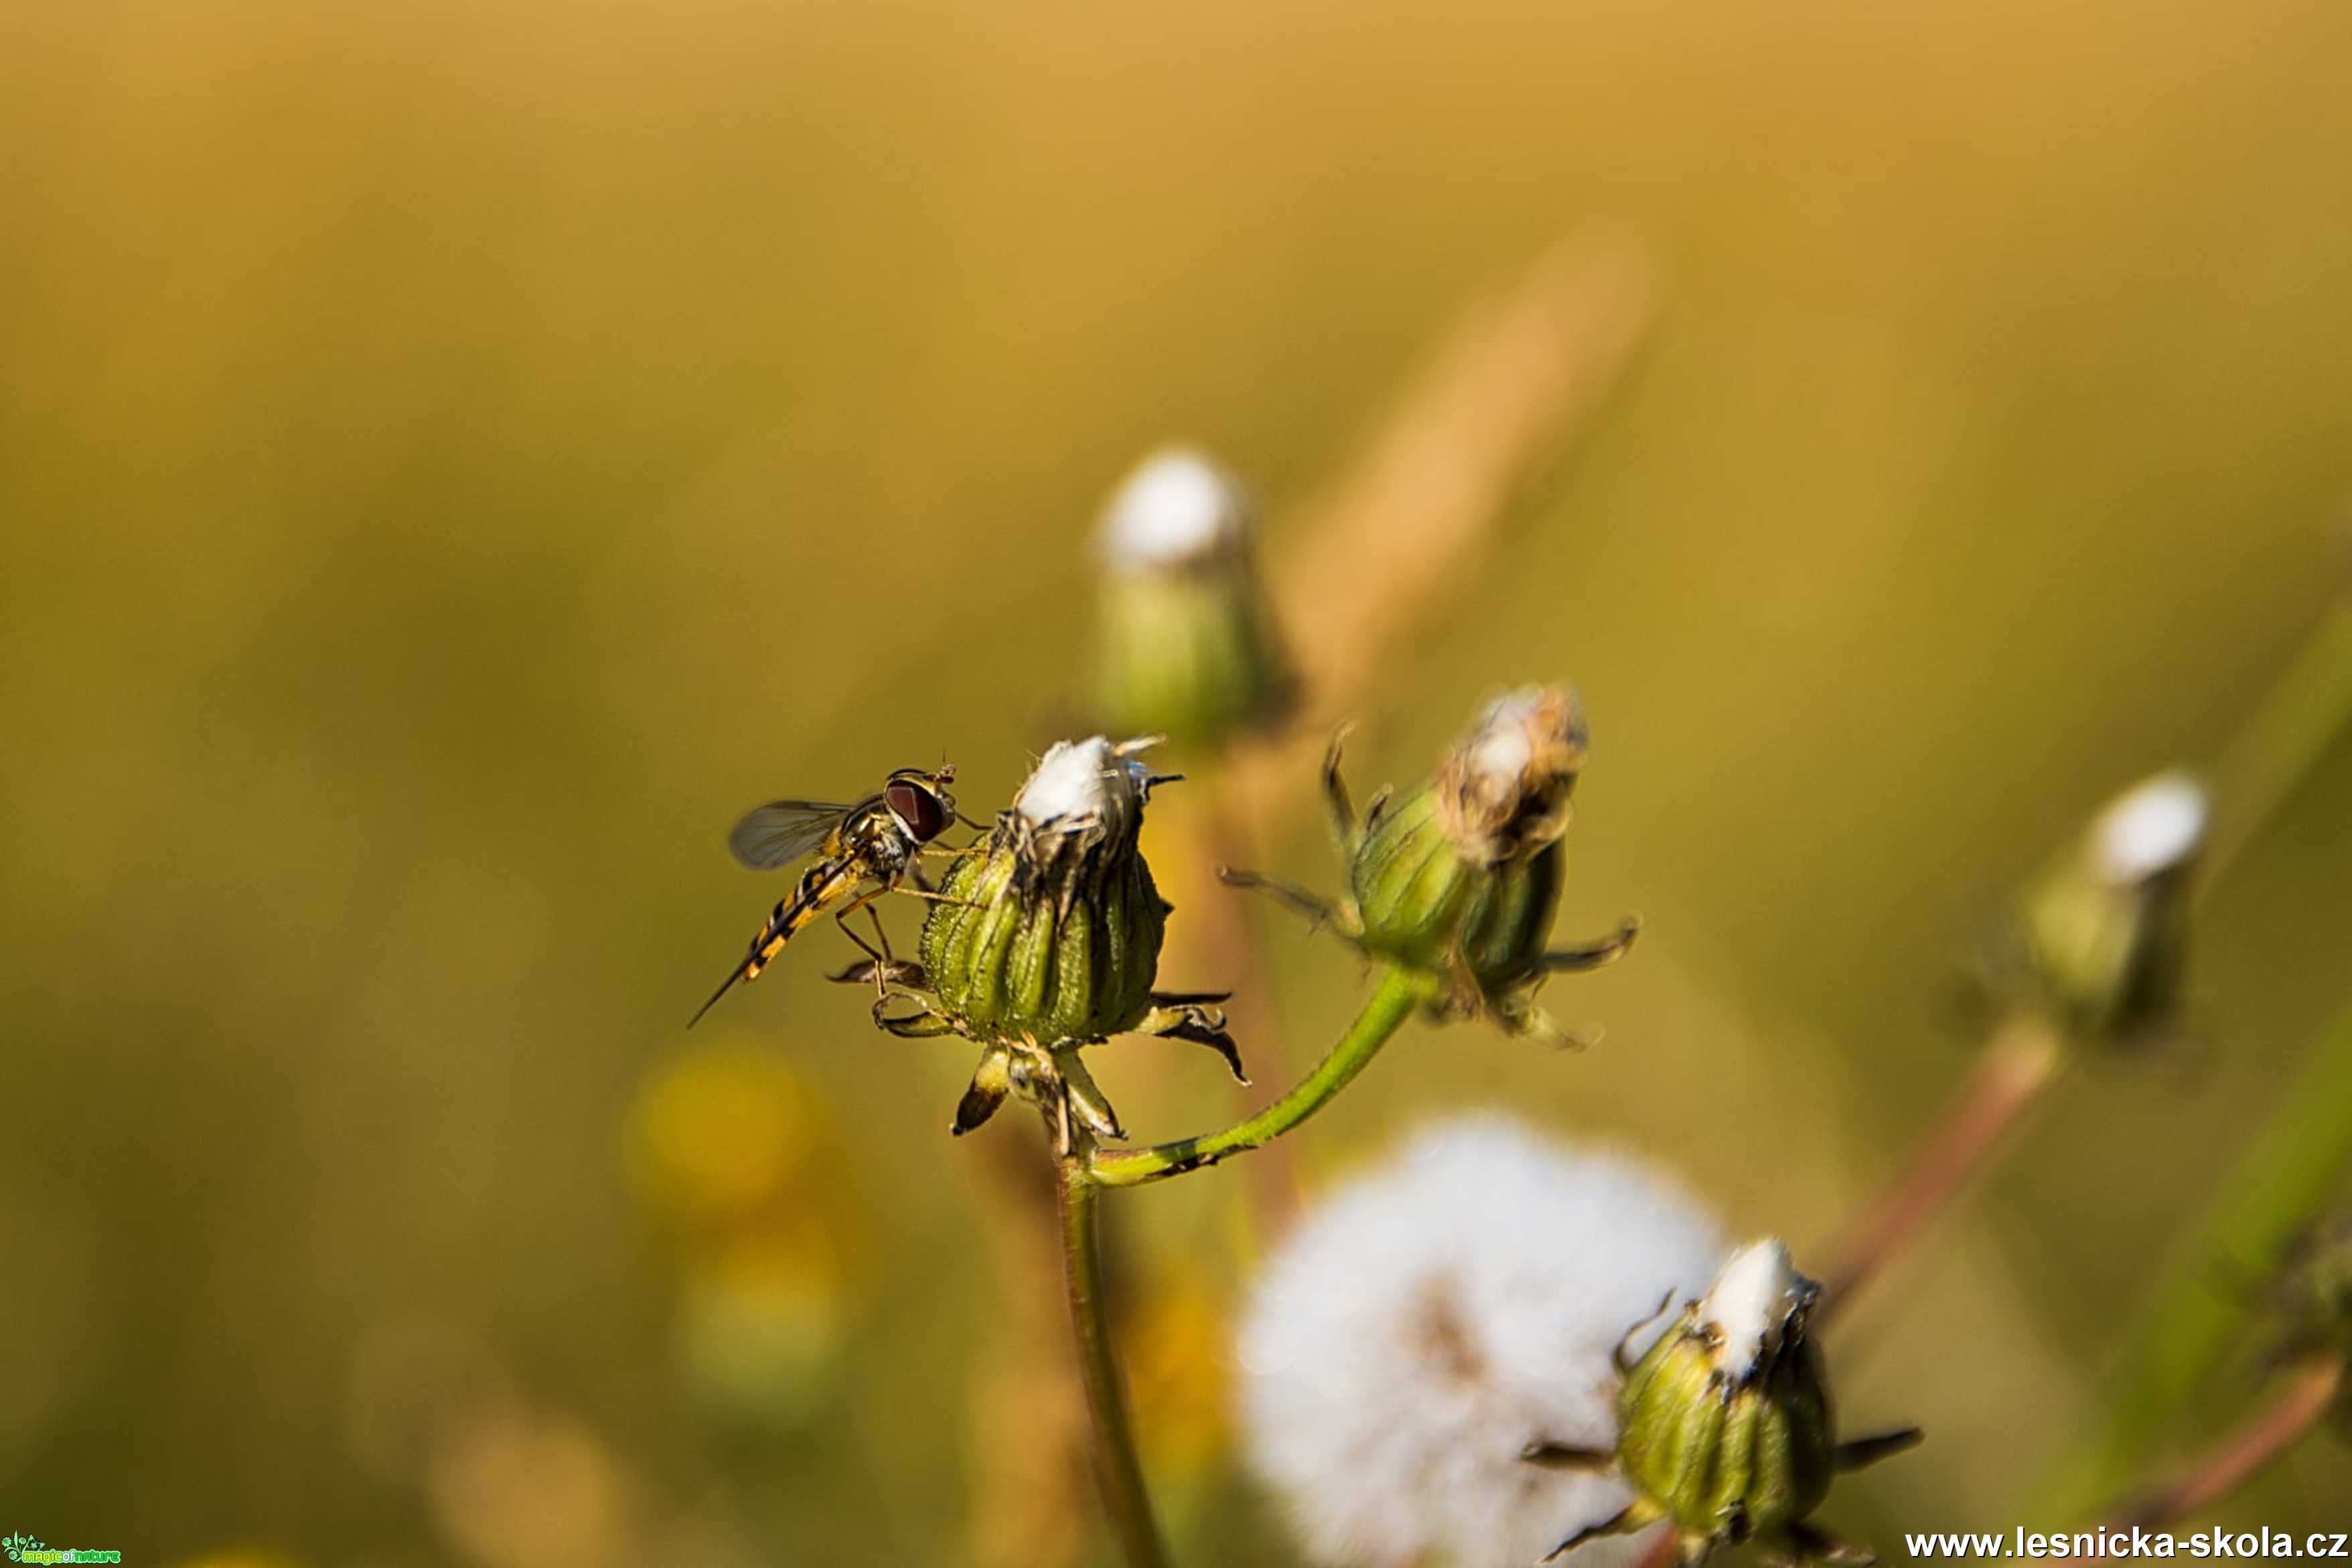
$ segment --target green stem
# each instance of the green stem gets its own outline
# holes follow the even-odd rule
[[[1167,1568],[1168,1560],[1158,1531],[1135,1443],[1119,1368],[1111,1343],[1102,1277],[1097,1206],[1099,1188],[1085,1176],[1079,1154],[1055,1162],[1066,1284],[1093,1433],[1093,1465],[1108,1519],[1129,1568]]]
[[[2338,593],[2306,643],[2232,740],[2217,768],[2217,796],[2226,807],[2204,857],[2202,885],[2210,887],[2221,882],[2222,868],[2249,844],[2302,784],[2352,721],[2352,592]]]
[[[2138,1470],[2150,1450],[2210,1385],[2217,1368],[2243,1339],[2249,1305],[2242,1296],[2215,1284],[2213,1270],[2226,1263],[2254,1270],[2275,1264],[2295,1230],[2321,1208],[2352,1166],[2352,1009],[2343,1012],[2282,1095],[2271,1118],[2194,1219],[2182,1229],[2158,1281],[2122,1328],[2123,1349],[2103,1432],[2082,1461],[2042,1501],[2078,1509]]]
[[[1381,969],[1377,986],[1344,1037],[1307,1076],[1282,1097],[1256,1113],[1223,1130],[1136,1150],[1088,1152],[1083,1178],[1092,1186],[1119,1187],[1140,1185],[1183,1174],[1267,1143],[1308,1119],[1361,1071],[1427,995],[1427,980],[1412,971],[1393,967]]]

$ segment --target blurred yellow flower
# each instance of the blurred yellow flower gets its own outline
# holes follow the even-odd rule
[[[790,1427],[801,1422],[823,1400],[845,1344],[852,1294],[871,1266],[872,1241],[855,1199],[845,1188],[840,1143],[824,1105],[782,1055],[746,1041],[723,1040],[683,1057],[647,1087],[635,1108],[631,1133],[632,1174],[644,1202],[683,1233],[688,1246],[679,1286],[676,1349],[681,1374],[702,1407],[727,1419]]]
[[[736,1040],[723,1040],[683,1056],[644,1091],[635,1109],[631,1135],[631,1170],[641,1197],[650,1207],[690,1230],[725,1229],[786,1206],[829,1173],[835,1144],[823,1107],[785,1059],[775,1052]]]
[[[1226,1307],[1196,1273],[1179,1264],[1144,1293],[1139,1304],[1128,1352],[1129,1375],[1147,1461],[1156,1470],[1180,1476],[1197,1475],[1220,1460],[1229,1448],[1230,1428],[1225,1385],[1231,1339]]]

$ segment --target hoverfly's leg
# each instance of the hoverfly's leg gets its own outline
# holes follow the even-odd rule
[[[1187,1040],[1209,1046],[1223,1059],[1235,1081],[1246,1086],[1250,1082],[1244,1071],[1235,1044],[1226,1029],[1223,1012],[1184,998],[1155,993],[1151,998],[1156,1004],[1134,1028],[1133,1032],[1162,1038]]]
[[[885,974],[893,962],[886,948],[878,950],[858,935],[849,924],[847,917],[853,909],[867,908],[870,914],[870,906],[862,900],[835,913],[835,921],[844,934],[869,956],[870,963],[863,967],[870,971],[878,1000],[887,996],[887,989]]]
[[[1555,973],[1585,971],[1606,966],[1622,957],[1633,946],[1643,925],[1639,916],[1628,916],[1622,922],[1618,932],[1612,936],[1581,946],[1546,953],[1542,959],[1544,970]]]
[[[1334,730],[1323,759],[1320,777],[1328,825],[1343,858],[1352,858],[1359,841],[1359,830],[1351,800],[1343,778],[1341,765],[1344,742],[1352,727],[1343,722]]]
[[[901,886],[894,890],[906,894],[931,902],[975,908],[983,906],[976,901],[924,889]]]
[[[886,883],[869,890],[834,912],[834,917],[843,932],[875,961],[872,971],[878,999],[887,998],[887,992],[885,973],[897,963],[890,951],[887,936],[872,906],[876,900],[890,890],[889,884]],[[848,915],[861,910],[867,913],[881,944],[878,949],[857,934],[849,924]]]
[[[887,963],[890,957],[886,949],[877,949],[852,928],[847,920],[848,915],[856,909],[868,907],[862,900],[835,912],[834,917],[845,935],[877,965]]]
[[[1297,885],[1242,869],[1221,865],[1215,870],[1219,880],[1226,885],[1239,889],[1264,893],[1308,919],[1312,927],[1318,929],[1328,924],[1353,936],[1355,923],[1348,914],[1331,902]]]
[[[921,964],[908,960],[868,959],[851,964],[825,977],[833,983],[863,985],[875,984],[879,988],[894,986],[918,990],[929,988],[927,975]]]

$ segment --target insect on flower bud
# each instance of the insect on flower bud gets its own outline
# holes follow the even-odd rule
[[[2201,784],[2175,771],[2147,780],[2109,802],[2082,836],[2034,881],[2012,915],[1992,966],[1998,987],[2052,1017],[2077,1038],[2127,1041],[2160,1033],[2174,1017],[2186,953],[2188,884],[2207,837],[2210,803]]]
[[[1210,1044],[1241,1077],[1238,1057],[1210,997],[1171,997],[1152,989],[1169,905],[1161,899],[1137,841],[1151,789],[1173,777],[1152,774],[1138,758],[1150,739],[1114,743],[1098,737],[1053,746],[980,845],[956,861],[920,933],[920,964],[892,972],[893,998],[925,989],[931,997],[915,1015],[876,1016],[884,1029],[905,1035],[959,1033],[988,1048],[955,1117],[959,1134],[984,1123],[1011,1092],[1049,1105],[1066,1149],[1073,1122],[1096,1137],[1122,1136],[1117,1118],[1077,1058],[1077,1048],[1124,1032],[1152,1033]]]
[[[1626,1366],[1621,1345],[1617,1463],[1636,1498],[1622,1512],[1563,1542],[1555,1557],[1592,1537],[1630,1532],[1663,1520],[1673,1525],[1684,1563],[1697,1563],[1717,1549],[1754,1540],[1771,1556],[1789,1562],[1868,1561],[1806,1522],[1836,1475],[1910,1447],[1919,1437],[1912,1427],[1843,1445],[1836,1443],[1824,1369],[1806,1329],[1821,1287],[1795,1270],[1781,1242],[1764,1239],[1735,1251],[1704,1298],[1689,1304],[1638,1360]]]
[[[1351,894],[1365,949],[1444,976],[1448,982],[1441,1012],[1488,1012],[1513,1030],[1549,1028],[1530,1002],[1535,990],[1551,971],[1595,967],[1623,955],[1638,927],[1631,921],[1612,939],[1561,954],[1545,951],[1564,875],[1563,837],[1570,818],[1570,797],[1587,753],[1588,738],[1581,706],[1571,687],[1528,686],[1496,699],[1445,758],[1437,775],[1391,803],[1377,801],[1360,831],[1349,822],[1334,761],[1328,777],[1350,854]]]
[[[1129,476],[1107,507],[1098,534],[1102,565],[1100,697],[1107,716],[1120,728],[1163,734],[1181,746],[1210,746],[1281,716],[1293,687],[1256,581],[1251,553],[1252,509],[1248,498],[1229,475],[1194,450],[1170,447],[1153,455]]]
[[[1130,1028],[1146,1014],[1167,910],[1136,843],[1145,800],[1156,779],[1136,758],[1141,743],[1115,747],[1100,737],[1052,747],[989,835],[981,852],[958,861],[923,927],[920,947],[925,974],[944,1014],[976,1039],[1097,1040]]]

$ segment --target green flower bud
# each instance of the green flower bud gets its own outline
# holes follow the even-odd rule
[[[1445,759],[1437,776],[1374,811],[1353,839],[1349,880],[1359,942],[1368,951],[1446,977],[1440,1013],[1488,1011],[1511,1029],[1541,1027],[1528,999],[1546,976],[1556,969],[1593,967],[1620,956],[1631,941],[1632,925],[1615,939],[1566,955],[1545,950],[1565,874],[1561,840],[1570,819],[1570,798],[1589,745],[1581,706],[1570,688],[1530,686],[1496,699]]]
[[[1129,1031],[1193,1040],[1215,1048],[1243,1082],[1238,1056],[1210,996],[1174,997],[1152,989],[1169,904],[1162,900],[1137,842],[1150,789],[1173,776],[1152,775],[1136,758],[1150,740],[1113,743],[1099,737],[1052,747],[982,842],[957,861],[932,904],[920,936],[919,965],[860,965],[836,978],[882,978],[891,987],[876,1009],[878,1025],[906,1037],[957,1032],[986,1047],[952,1124],[958,1134],[982,1124],[1013,1092],[1047,1107],[1066,1152],[1076,1128],[1096,1138],[1122,1137],[1124,1130],[1078,1057],[1078,1048]],[[892,1000],[925,991],[930,994],[915,1014],[886,1015]]]
[[[1843,1445],[1837,1444],[1823,1366],[1806,1329],[1821,1287],[1794,1270],[1781,1242],[1766,1239],[1736,1251],[1703,1300],[1690,1304],[1624,1374],[1618,1402],[1617,1465],[1637,1497],[1625,1511],[1574,1538],[1635,1531],[1663,1520],[1675,1528],[1683,1562],[1693,1564],[1720,1548],[1756,1539],[1771,1555],[1793,1562],[1853,1555],[1807,1522],[1838,1472],[1888,1456],[1916,1441],[1916,1428]]]
[[[2189,882],[2206,837],[2210,808],[2203,787],[2184,774],[2168,773],[2147,780],[2110,802],[2084,834],[2036,878],[2014,911],[1993,964],[1996,988],[2048,1016],[2076,1038],[2126,1040],[2159,1033],[2174,1016],[2185,958]]]
[[[1115,747],[1100,737],[1056,744],[1043,758],[1010,810],[1001,814],[979,852],[959,859],[931,908],[919,938],[922,967],[941,1014],[971,1039],[1056,1042],[1100,1040],[1132,1028],[1147,1015],[1168,909],[1136,844],[1145,800],[1156,779],[1133,758],[1141,742]]]
[[[1781,1244],[1767,1239],[1736,1253],[1704,1300],[1691,1305],[1628,1374],[1620,1395],[1620,1461],[1628,1482],[1659,1507],[1682,1535],[1730,1544],[1754,1534],[1772,1535],[1810,1513],[1825,1498],[1832,1474],[1832,1435],[1821,1361],[1803,1330],[1820,1287],[1795,1272]]]
[[[1250,549],[1249,501],[1228,475],[1195,452],[1173,447],[1152,455],[1129,476],[1107,508],[1099,535],[1102,563],[1100,699],[1107,716],[1120,729],[1162,734],[1181,746],[1213,746],[1245,729],[1276,720],[1288,709],[1293,686],[1258,589]]]

